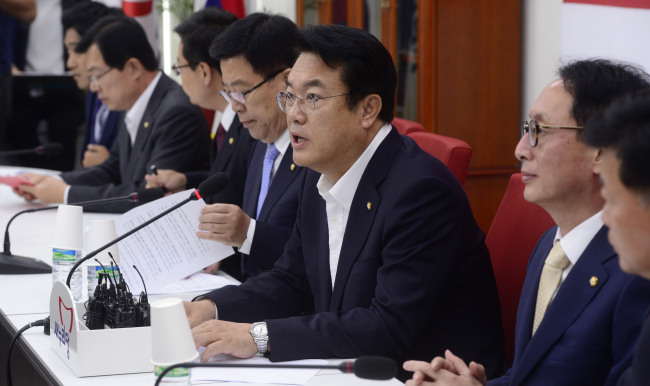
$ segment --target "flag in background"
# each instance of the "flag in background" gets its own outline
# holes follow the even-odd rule
[[[148,40],[153,49],[155,56],[158,57],[159,52],[158,47],[157,22],[157,18],[153,0],[122,0],[122,9],[125,15],[133,18],[139,22],[145,31]]]
[[[194,6],[194,10],[197,11],[206,7],[215,6],[221,9],[226,10],[234,14],[238,18],[240,19],[246,16],[244,0],[195,0]]]
[[[650,73],[650,46],[647,41],[650,34],[650,0],[564,0],[562,8],[562,30],[561,53],[563,58],[568,60],[599,57],[634,63],[643,67],[646,71]]]

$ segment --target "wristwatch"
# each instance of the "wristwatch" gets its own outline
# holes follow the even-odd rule
[[[253,338],[256,344],[258,349],[258,353],[264,355],[268,353],[268,333],[267,326],[265,322],[255,322],[252,326],[249,332]]]

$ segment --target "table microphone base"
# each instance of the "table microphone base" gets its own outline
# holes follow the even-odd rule
[[[24,257],[12,255],[8,255],[5,253],[0,253],[0,275],[7,274],[31,274],[52,273],[52,267],[46,263],[40,260],[28,257]]]

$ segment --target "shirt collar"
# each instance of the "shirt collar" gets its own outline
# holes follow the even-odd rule
[[[341,178],[334,185],[322,175],[319,179],[317,186],[320,195],[323,197],[328,194],[346,208],[350,208],[353,199],[362,176],[369,162],[380,145],[393,128],[389,123],[385,123],[380,129],[371,142],[362,154]]]
[[[563,236],[560,233],[559,228],[557,229],[555,239],[559,239],[563,250],[573,265],[575,265],[579,258],[583,253],[591,241],[602,227],[603,223],[601,216],[603,211],[598,212],[571,230],[567,235]]]
[[[229,103],[226,107],[222,113],[220,122],[225,131],[228,132],[236,114],[232,108],[232,105]]]
[[[287,128],[285,130],[277,140],[273,142],[273,143],[283,157],[286,152],[290,144],[290,136]]]
[[[131,143],[132,145],[135,141],[139,126],[154,90],[158,83],[162,75],[162,72],[158,71],[158,73],[151,83],[147,87],[144,91],[138,98],[131,108],[126,112],[124,120],[127,130],[131,137]]]

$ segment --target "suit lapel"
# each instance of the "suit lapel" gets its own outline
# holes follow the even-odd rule
[[[576,264],[571,270],[549,307],[536,333],[523,348],[517,365],[513,372],[512,379],[513,384],[520,384],[535,366],[556,343],[581,314],[606,283],[609,275],[604,267],[604,263],[615,256],[615,252],[607,241],[607,228],[603,226],[587,247]],[[544,259],[540,259],[541,263],[535,270],[536,278],[534,286],[535,291],[529,291],[529,295],[525,320],[523,327],[528,329],[528,336],[530,337],[532,326],[532,319],[535,311],[536,289],[539,284],[539,278]],[[590,279],[593,275],[598,278],[598,283],[595,287],[590,285]],[[523,329],[517,334],[526,334]]]
[[[283,157],[276,173],[273,177],[266,197],[259,215],[258,219],[264,221],[269,215],[270,211],[285,192],[299,173],[300,169],[293,161],[293,152],[290,145]],[[260,176],[260,185],[261,183],[261,174]],[[259,193],[259,187],[257,191]]]
[[[149,141],[149,136],[153,130],[155,114],[162,100],[168,89],[167,82],[170,81],[163,73],[156,86],[146,107],[142,118],[139,123],[135,141],[132,148],[135,149],[135,155],[140,154],[141,151]]]
[[[222,145],[216,155],[214,166],[215,170],[224,170],[231,159],[239,142],[241,129],[243,128],[240,123],[236,116],[232,123],[229,129]],[[213,149],[216,146],[212,146]]]
[[[395,154],[403,142],[394,128],[380,145],[372,157],[365,170],[353,198],[340,254],[330,307],[330,311],[336,311],[340,306],[345,286],[351,270],[365,243],[380,205],[381,197],[379,190],[379,186],[386,177]]]
[[[318,272],[327,273],[327,275],[320,275],[322,280],[318,280],[320,293],[320,304],[316,304],[316,312],[327,312],[330,308],[332,293],[332,285],[329,261],[329,236],[325,201],[320,197],[317,214],[320,219],[318,232],[319,236],[318,259]]]

